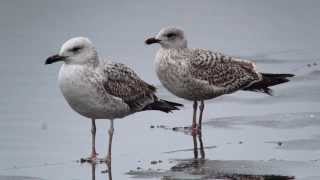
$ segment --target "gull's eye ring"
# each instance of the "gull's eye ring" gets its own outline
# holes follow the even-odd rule
[[[174,33],[169,33],[166,35],[168,38],[172,38],[176,36],[176,34]]]
[[[69,50],[72,52],[77,52],[83,48],[78,46],[77,46],[72,48]]]

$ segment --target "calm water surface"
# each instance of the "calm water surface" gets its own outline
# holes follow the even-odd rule
[[[293,1],[285,0],[280,2],[234,1],[227,2],[217,1],[187,2],[177,1],[139,2],[127,1],[111,2],[101,1],[96,3],[84,1],[2,1],[0,7],[0,50],[2,58],[0,62],[1,93],[0,104],[0,179],[10,179],[80,180],[97,179],[107,179],[107,175],[101,173],[106,167],[100,164],[94,169],[90,164],[79,164],[77,160],[90,154],[90,121],[72,111],[63,98],[57,86],[57,76],[60,65],[44,66],[44,59],[57,52],[64,41],[75,36],[88,36],[96,45],[101,56],[125,63],[136,70],[143,79],[156,85],[160,84],[154,72],[153,61],[157,46],[150,47],[143,44],[145,38],[155,35],[161,27],[169,25],[178,25],[186,30],[190,46],[199,47],[222,51],[228,54],[256,60],[260,71],[294,73],[298,76],[290,83],[274,88],[275,96],[243,92],[218,98],[207,103],[204,120],[203,139],[206,150],[207,161],[200,167],[187,166],[176,172],[174,167],[192,162],[192,137],[180,131],[171,131],[175,127],[183,127],[191,124],[192,103],[174,97],[159,86],[159,96],[186,104],[184,109],[171,115],[158,112],[138,113],[115,122],[115,130],[113,156],[113,179],[145,178],[156,179],[163,177],[181,179],[196,179],[214,177],[215,173],[230,174],[250,174],[269,175],[273,174],[294,176],[298,179],[320,179],[320,130],[320,93],[319,42],[320,22],[318,21],[320,4],[318,1]],[[97,146],[100,157],[106,155],[108,120],[97,121]],[[150,128],[156,126],[165,125],[165,128]]]

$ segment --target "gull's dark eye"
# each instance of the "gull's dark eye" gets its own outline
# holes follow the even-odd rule
[[[79,46],[77,46],[72,48],[69,50],[72,52],[77,52],[83,48]]]
[[[168,38],[172,38],[176,36],[176,34],[174,33],[169,33],[166,35]]]

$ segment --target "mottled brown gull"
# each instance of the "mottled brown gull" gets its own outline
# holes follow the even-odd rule
[[[113,124],[114,119],[121,118],[136,112],[151,110],[159,110],[167,113],[178,109],[181,104],[158,99],[155,94],[156,88],[140,79],[136,73],[131,69],[123,64],[106,61],[99,61],[98,54],[94,46],[88,38],[78,37],[69,40],[63,44],[59,53],[50,57],[46,60],[45,64],[49,64],[60,61],[64,61],[59,73],[58,82],[63,95],[73,110],[86,117],[91,119],[92,123],[92,151],[90,161],[96,161],[95,139],[96,131],[95,119],[110,119],[108,155],[104,160],[111,165],[111,148],[114,129]]]
[[[193,107],[193,120],[192,125],[194,133],[201,131],[202,116],[204,108],[204,100],[211,99],[226,94],[234,93],[239,90],[254,91],[266,93],[271,95],[272,91],[269,87],[283,83],[288,82],[290,77],[295,76],[292,74],[280,74],[262,73],[257,71],[253,62],[225,55],[224,54],[203,49],[191,49],[187,47],[187,40],[184,31],[178,28],[172,27],[168,27],[161,30],[156,37],[150,38],[144,42],[147,44],[159,43],[161,46],[156,55],[155,62],[156,72],[161,82],[169,91],[177,96],[194,102]],[[198,101],[200,101],[200,113],[198,127],[196,121],[197,115]]]

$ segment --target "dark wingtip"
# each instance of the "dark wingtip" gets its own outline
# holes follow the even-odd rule
[[[262,91],[265,91],[263,92],[269,95],[272,96],[275,94],[273,94],[273,90],[269,88],[266,88]]]
[[[297,75],[293,74],[278,74],[281,76],[285,78],[294,77]]]
[[[265,73],[261,73],[262,76],[262,80],[252,84],[248,87],[244,88],[243,90],[253,91],[266,93],[267,94],[271,96],[273,96],[273,91],[269,87],[284,83],[286,83],[290,81],[290,77],[294,77],[296,75],[292,74],[281,74]]]
[[[261,73],[262,75],[275,78],[284,78],[293,77],[296,75],[292,74],[279,74],[265,73]]]
[[[179,106],[180,107],[183,107],[183,105],[178,103],[168,101],[164,100],[160,99],[162,100],[157,100],[151,104],[147,105],[143,110],[157,110],[167,113],[169,113],[175,110],[180,110]]]
[[[184,107],[184,105],[179,103],[169,101],[161,99],[160,100],[165,102],[175,107]],[[178,110],[179,110],[179,109],[178,108]]]

